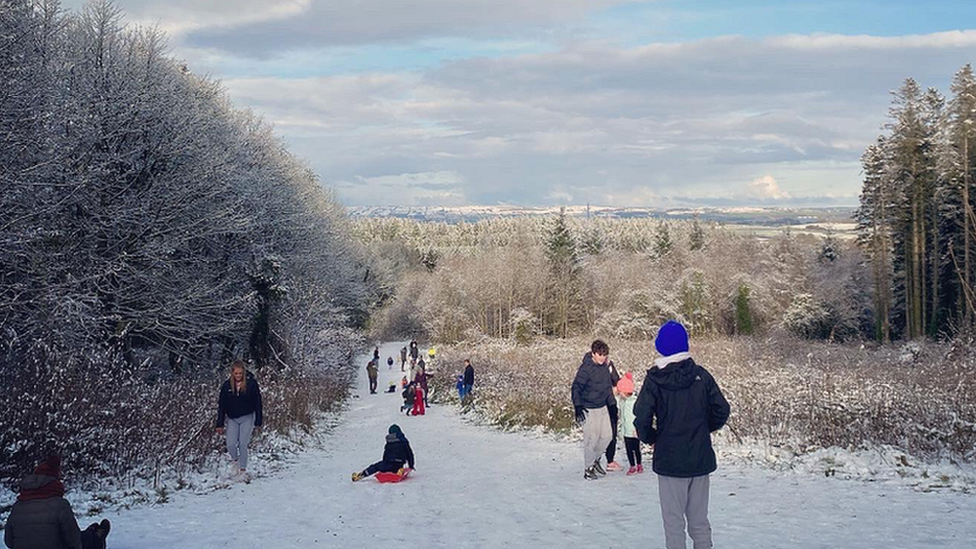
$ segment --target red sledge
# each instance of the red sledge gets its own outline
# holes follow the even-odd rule
[[[398,472],[378,472],[374,475],[378,482],[383,483],[397,483],[408,477],[412,469],[408,468],[403,468],[402,473]]]

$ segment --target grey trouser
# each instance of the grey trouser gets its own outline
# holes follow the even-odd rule
[[[238,461],[240,469],[246,469],[248,457],[248,452],[247,448],[254,429],[255,414],[253,413],[236,418],[227,417],[225,422],[226,432],[226,441],[228,453],[233,460]]]
[[[712,549],[711,528],[707,517],[709,497],[709,475],[687,478],[681,478],[658,475],[659,485],[659,494],[665,533],[667,549],[686,549],[685,522],[687,516],[687,533],[693,539],[694,549]]]
[[[598,460],[606,450],[613,435],[609,415],[608,408],[604,406],[596,409],[587,409],[585,421],[583,425],[584,468],[588,468]]]

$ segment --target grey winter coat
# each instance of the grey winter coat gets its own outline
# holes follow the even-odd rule
[[[62,497],[56,497],[16,502],[13,506],[4,530],[4,542],[9,549],[82,549],[81,533],[70,504]],[[49,476],[32,474],[25,477],[21,484],[21,490],[30,490],[37,489],[58,479]]]

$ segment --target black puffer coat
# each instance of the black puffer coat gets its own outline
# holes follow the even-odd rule
[[[731,414],[729,405],[711,374],[688,357],[682,361],[669,364],[663,369],[656,366],[648,371],[634,409],[635,418],[634,422],[639,438],[647,444],[654,444],[653,469],[655,473],[666,476],[686,478],[707,475],[716,470],[716,458],[712,446],[710,433],[723,427]]]

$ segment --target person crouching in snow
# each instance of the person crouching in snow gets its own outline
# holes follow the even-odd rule
[[[382,460],[371,465],[362,471],[352,473],[352,481],[355,482],[379,472],[393,472],[398,473],[406,466],[414,470],[414,454],[407,439],[398,425],[392,424],[388,430]]]
[[[634,408],[637,398],[634,394],[634,385],[632,374],[628,372],[617,383],[616,387],[618,394],[618,408],[621,422],[620,429],[624,440],[627,456],[630,466],[627,475],[632,475],[644,472],[641,459],[640,444],[634,424]]]
[[[65,547],[73,549],[105,549],[105,541],[111,526],[107,519],[94,523],[84,530],[80,530],[70,504],[64,497],[65,488],[61,480],[61,460],[59,456],[52,456],[37,466],[32,474],[25,476],[19,485],[19,495],[11,509],[4,530],[4,543],[10,549],[53,547]]]
[[[416,392],[414,383],[411,382],[406,384],[402,393],[404,401],[403,405],[401,407],[401,412],[405,411],[408,416],[413,408]]]
[[[659,496],[665,533],[667,549],[686,548],[685,524],[695,547],[712,547],[711,527],[708,520],[709,476],[717,467],[710,434],[724,426],[730,415],[729,405],[711,374],[695,363],[689,353],[687,332],[681,324],[670,320],[659,329],[655,342],[656,349],[662,355],[648,372],[634,408],[636,430],[642,441],[655,446],[652,464],[659,481]]]

